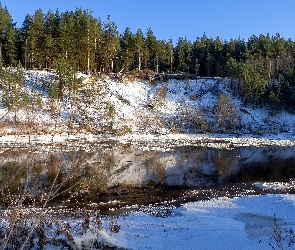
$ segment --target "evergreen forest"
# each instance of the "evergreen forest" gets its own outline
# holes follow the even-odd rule
[[[27,14],[21,27],[17,27],[7,8],[0,4],[0,54],[1,64],[6,67],[15,67],[19,65],[26,69],[56,69],[62,62],[75,71],[94,73],[124,73],[135,74],[139,73],[170,74],[177,74],[207,77],[226,77],[231,79],[231,87],[235,94],[241,97],[245,103],[254,107],[268,106],[274,111],[285,110],[291,112],[295,112],[295,42],[290,39],[283,38],[279,34],[252,36],[246,41],[239,38],[227,41],[217,36],[216,38],[207,37],[205,33],[191,42],[185,38],[180,38],[176,41],[157,39],[150,27],[146,32],[139,29],[134,33],[127,27],[123,33],[119,33],[116,25],[109,16],[104,22],[97,18],[93,17],[89,10],[78,9],[62,13],[49,11],[45,13],[39,8],[33,15]]]

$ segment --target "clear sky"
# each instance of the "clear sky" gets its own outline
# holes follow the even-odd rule
[[[286,39],[290,38],[295,41],[295,0],[164,0],[74,0],[0,0],[3,6],[7,7],[18,27],[22,25],[26,14],[33,14],[40,7],[44,13],[51,9],[54,13],[58,8],[60,12],[75,10],[76,7],[84,9],[91,9],[94,17],[99,18],[104,22],[109,14],[116,24],[120,33],[124,32],[126,27],[130,27],[134,34],[139,27],[145,34],[150,26],[157,38],[167,40],[171,37],[175,43],[179,37],[193,41],[205,32],[208,37],[214,38],[218,36],[225,40],[241,37],[247,40],[252,35],[267,34],[274,35],[278,33]]]

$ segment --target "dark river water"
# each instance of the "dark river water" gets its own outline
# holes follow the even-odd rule
[[[39,179],[35,194],[40,194],[40,190],[48,188],[54,183],[61,183],[72,174],[76,176],[69,182],[79,181],[79,200],[90,203],[104,204],[106,208],[117,207],[120,202],[126,205],[154,203],[183,196],[184,190],[191,190],[196,189],[200,190],[217,189],[225,185],[237,185],[262,181],[283,181],[295,179],[295,146],[276,146],[258,147],[250,146],[227,149],[193,146],[180,146],[164,151],[160,149],[154,150],[141,150],[132,146],[120,145],[110,145],[106,147],[99,147],[89,152],[84,151],[66,152],[61,151],[53,153],[44,152],[30,153],[25,150],[5,150],[0,155],[0,180],[2,185],[6,183],[11,184],[10,191],[17,190],[17,185],[23,185],[28,174]],[[207,196],[204,191],[202,197]]]
[[[278,146],[260,147],[240,147],[228,149],[221,149],[205,147],[185,146],[176,147],[165,152],[159,151],[145,151],[123,146],[109,149],[105,151],[94,152],[91,157],[86,157],[90,168],[99,168],[105,170],[104,178],[108,187],[113,187],[117,185],[129,185],[135,187],[142,187],[156,185],[191,187],[210,187],[227,183],[242,182],[265,181],[271,181],[294,178],[295,176],[295,147],[282,147]]]

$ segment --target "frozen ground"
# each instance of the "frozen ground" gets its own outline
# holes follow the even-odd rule
[[[38,135],[53,134],[95,134],[107,131],[117,135],[163,135],[186,134],[208,134],[213,137],[218,134],[222,133],[223,137],[233,136],[278,139],[294,139],[295,123],[295,115],[283,111],[273,116],[268,108],[254,108],[250,106],[244,106],[241,100],[231,92],[229,79],[213,78],[199,78],[195,80],[175,80],[171,79],[163,82],[150,83],[144,80],[120,81],[114,78],[95,78],[80,73],[77,77],[82,77],[83,83],[79,90],[74,94],[65,90],[64,98],[61,102],[52,101],[48,96],[48,90],[52,84],[57,82],[54,74],[43,71],[27,71],[25,92],[34,95],[42,95],[43,110],[31,109],[8,113],[6,108],[0,106],[1,135],[14,134],[23,134],[29,132],[12,126],[16,116],[18,122],[33,124],[31,132]],[[220,129],[217,119],[216,107],[221,94],[225,94],[234,107],[241,125],[235,129]],[[75,95],[75,102],[71,101],[72,95]],[[2,94],[0,90],[0,99]]]
[[[274,214],[276,218],[276,228],[282,231],[280,236],[285,237],[290,228],[295,229],[295,195],[285,194],[283,195],[273,195],[251,196],[229,199],[231,198],[221,198],[204,201],[192,202],[184,204],[180,207],[176,208],[158,208],[151,206],[141,209],[145,212],[133,212],[116,218],[116,225],[120,226],[119,232],[115,233],[108,230],[102,230],[98,232],[97,236],[87,234],[82,237],[77,235],[74,238],[77,244],[81,244],[82,241],[85,246],[92,239],[96,237],[107,246],[117,249],[131,249],[135,250],[148,249],[173,249],[177,250],[182,249],[186,250],[195,249],[212,249],[216,250],[233,249],[249,250],[258,249],[272,249],[271,245],[276,249],[295,249],[294,236],[291,232],[292,239],[281,239],[282,248],[278,248],[274,236]],[[47,250],[58,249],[48,245]],[[110,221],[108,220],[102,223],[107,226]],[[288,248],[288,244],[293,240],[293,244]]]
[[[244,135],[240,136],[229,134],[177,134],[155,135],[150,134],[146,135],[140,134],[128,134],[123,136],[109,135],[81,134],[83,133],[71,134],[64,133],[58,134],[51,134],[35,135],[37,134],[29,135],[4,135],[0,136],[0,146],[5,147],[17,146],[18,145],[24,146],[30,143],[46,146],[47,145],[52,145],[52,143],[68,145],[79,145],[83,146],[83,143],[87,143],[84,146],[90,146],[90,143],[95,143],[111,141],[115,141],[121,144],[125,144],[132,145],[137,148],[143,150],[153,150],[166,151],[178,146],[206,146],[212,148],[224,148],[241,147],[254,146],[258,147],[271,146],[294,146],[295,142],[294,137],[289,134],[271,135],[262,136]]]
[[[267,195],[238,197],[234,198],[221,197],[208,200],[184,203],[176,208],[169,205],[169,201],[158,204],[140,207],[135,205],[132,207],[137,210],[117,216],[101,216],[101,225],[94,225],[95,216],[90,218],[90,228],[81,230],[86,220],[66,217],[62,221],[52,220],[46,227],[47,244],[43,248],[47,250],[78,249],[124,249],[137,250],[148,249],[203,250],[207,249],[222,250],[226,249],[231,250],[239,249],[243,250],[264,249],[295,249],[295,236],[293,231],[295,227],[295,194],[269,194]],[[286,184],[278,183],[257,183],[256,185],[265,188],[285,188]],[[71,238],[67,238],[65,231],[70,233]],[[29,249],[37,250],[38,246],[33,246]],[[97,239],[99,246],[92,245]],[[5,225],[1,217],[0,226]],[[115,226],[119,226],[118,230],[113,230]],[[282,240],[275,240],[280,236]],[[50,218],[50,213],[45,217]],[[111,202],[120,202],[115,200]]]
[[[104,135],[98,135],[97,131],[113,120],[113,131],[119,132],[125,129],[124,135],[109,134],[108,138],[124,144],[131,143],[141,149],[156,150],[168,148],[177,145],[203,145],[222,148],[237,146],[263,146],[270,145],[289,146],[294,145],[295,115],[283,112],[272,117],[267,109],[254,109],[243,105],[240,100],[230,93],[227,79],[203,79],[183,81],[170,80],[164,83],[151,84],[145,81],[119,82],[113,79],[104,79],[93,82],[85,75],[84,85],[77,97],[80,102],[74,104],[65,99],[57,107],[53,117],[45,87],[49,84],[53,76],[47,72],[31,71],[26,74],[27,89],[36,84],[41,94],[45,110],[27,111],[21,110],[15,113],[8,113],[6,108],[0,106],[1,130],[0,141],[3,147],[17,143],[25,145],[28,141],[41,144],[70,143],[76,144],[106,139]],[[236,198],[221,198],[184,204],[178,208],[164,208],[163,212],[153,207],[146,207],[146,212],[135,212],[116,218],[121,230],[117,233],[110,233],[108,229],[100,231],[98,237],[111,247],[134,249],[271,249],[270,243],[274,245],[273,232],[274,214],[281,229],[295,229],[295,196],[291,194],[277,195],[251,196]],[[241,121],[240,130],[220,133],[216,120],[215,107],[221,93],[226,94],[235,106]],[[191,130],[182,124],[192,114],[197,121],[204,120],[210,128],[209,133],[204,134],[199,127]],[[16,114],[21,123],[32,122],[37,128],[30,137],[11,124]],[[69,129],[69,116],[75,122],[74,127],[78,128],[73,134]],[[83,238],[77,235],[74,239],[80,242],[97,236],[87,235]],[[265,187],[270,184],[261,183],[256,186]],[[48,245],[47,250],[56,248]],[[99,92],[98,84],[104,91]],[[105,115],[111,110],[112,116]],[[92,97],[87,94],[96,93]],[[289,244],[287,239],[283,244]]]
[[[233,199],[225,198],[221,198],[208,201],[202,201],[184,204],[182,207],[172,210],[171,215],[165,218],[161,217],[157,217],[140,212],[120,217],[118,222],[121,227],[119,234],[113,234],[109,241],[114,245],[131,249],[246,249],[271,249],[270,243],[275,246],[275,242],[271,237],[273,233],[274,216],[275,214],[279,225],[284,229],[295,228],[295,195],[264,195],[262,196],[251,196]],[[286,248],[289,242],[286,240],[283,243]]]

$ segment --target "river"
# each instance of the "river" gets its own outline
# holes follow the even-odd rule
[[[205,199],[217,195],[239,195],[247,190],[251,193],[258,192],[255,183],[262,182],[289,182],[295,180],[295,146],[248,146],[223,148],[204,146],[184,146],[178,145],[167,148],[152,147],[146,148],[133,145],[112,142],[108,143],[93,143],[86,152],[82,147],[72,151],[65,151],[62,147],[58,150],[42,152],[40,149],[30,152],[26,149],[11,149],[3,150],[0,156],[2,164],[0,168],[2,184],[14,177],[14,181],[10,183],[10,191],[17,190],[17,186],[25,183],[25,172],[40,179],[35,192],[37,196],[49,188],[52,182],[60,183],[72,173],[76,174],[74,180],[79,182],[79,190],[76,196],[80,198],[71,201],[68,205],[77,202],[82,205],[96,204],[102,211],[106,212],[124,208],[137,208],[141,205],[154,204],[173,200],[177,203],[183,202],[187,199]],[[62,195],[62,199],[55,199],[53,204],[57,205],[66,198]],[[236,191],[234,193],[228,189],[234,186]],[[27,166],[26,170],[22,167],[22,171],[19,170],[23,165]],[[294,193],[294,188],[286,191]],[[14,175],[17,170],[22,173]],[[193,191],[194,195],[187,195]]]

